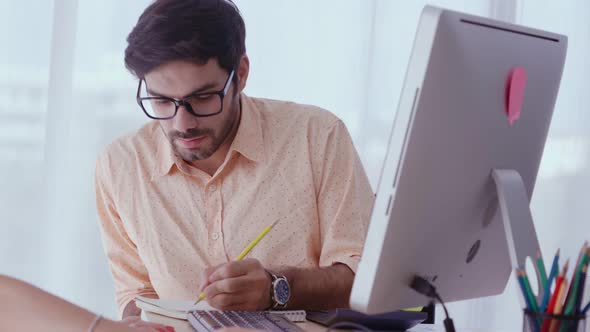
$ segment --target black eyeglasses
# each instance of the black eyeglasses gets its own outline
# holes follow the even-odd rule
[[[144,80],[140,79],[136,98],[137,102],[148,117],[157,120],[165,120],[174,118],[176,115],[180,106],[184,106],[187,111],[191,114],[198,117],[207,117],[219,114],[223,111],[223,101],[228,92],[235,71],[232,70],[222,90],[210,92],[198,93],[193,94],[181,99],[176,99],[168,97],[161,97],[149,96],[146,84],[141,84]]]

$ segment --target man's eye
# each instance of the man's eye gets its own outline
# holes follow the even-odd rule
[[[213,98],[214,95],[212,94],[208,94],[204,95],[197,95],[193,97],[194,99],[202,101],[208,100],[212,98]]]
[[[170,100],[156,100],[156,103],[160,105],[165,105],[170,103]]]

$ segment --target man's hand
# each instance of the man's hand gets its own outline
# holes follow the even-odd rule
[[[270,308],[271,304],[271,277],[266,271],[258,260],[254,259],[245,259],[241,261],[234,261],[206,269],[201,276],[202,283],[200,289],[204,293],[209,304],[214,307],[221,310],[264,310]]]

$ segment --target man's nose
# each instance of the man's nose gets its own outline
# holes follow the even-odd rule
[[[177,112],[176,116],[172,120],[174,129],[180,132],[184,133],[191,129],[198,127],[198,118],[188,112],[185,105],[180,105]]]

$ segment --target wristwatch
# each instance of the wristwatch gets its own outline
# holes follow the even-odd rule
[[[271,288],[271,295],[272,309],[285,309],[290,298],[291,293],[289,283],[285,276],[276,275],[269,271],[266,272],[272,277]]]

